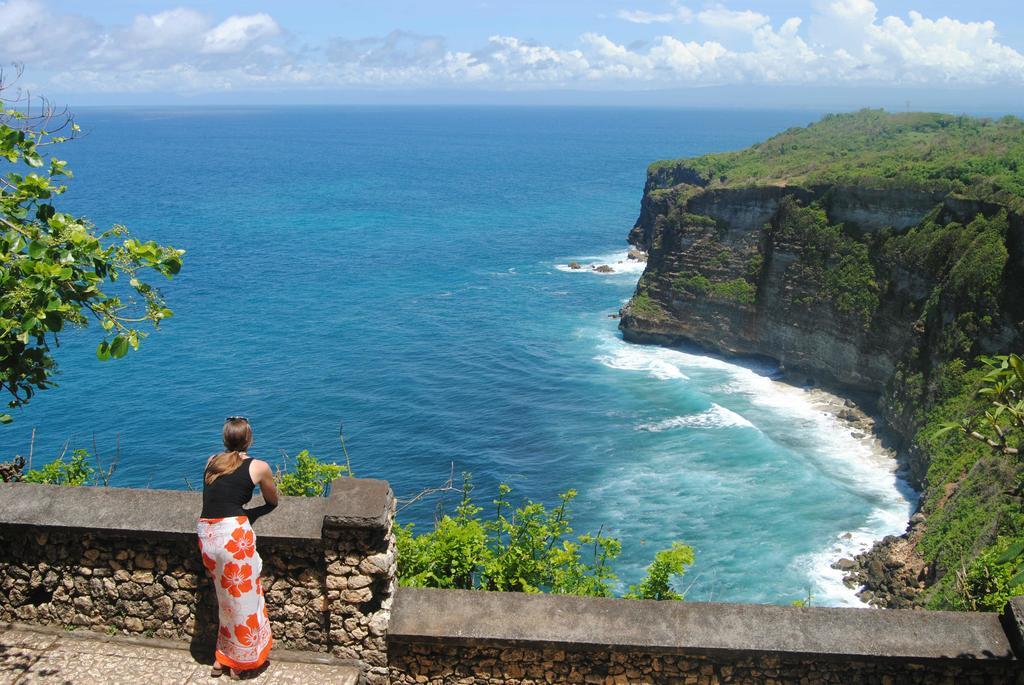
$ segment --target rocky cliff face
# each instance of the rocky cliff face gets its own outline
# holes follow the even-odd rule
[[[952,359],[1024,348],[1024,219],[999,204],[966,200],[930,190],[874,189],[842,185],[710,187],[696,171],[679,163],[651,169],[638,220],[628,239],[649,252],[648,264],[632,301],[623,309],[620,327],[628,341],[661,343],[694,342],[716,352],[774,358],[793,381],[820,384],[875,400],[886,423],[909,446],[922,418],[922,405],[941,368]],[[920,485],[928,464],[919,455],[907,457],[911,478]]]

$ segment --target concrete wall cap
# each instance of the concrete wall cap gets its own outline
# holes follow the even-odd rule
[[[701,602],[665,602],[473,591],[400,588],[396,596],[387,639],[396,643],[451,643],[476,646],[503,644],[566,649],[608,649],[686,654],[766,654],[835,659],[877,658],[919,661],[937,659],[1010,660],[1016,659],[996,613],[957,612],[778,606]]]
[[[383,480],[350,478],[344,477],[333,480],[325,509],[324,527],[384,529],[389,525],[392,511],[393,496],[389,483]]]
[[[109,487],[68,487],[23,483],[0,483],[0,526],[30,526],[45,529],[71,529],[102,534],[170,538],[195,535],[197,520],[202,507],[202,494],[197,492]],[[281,542],[320,540],[327,498],[282,497],[280,504],[272,513],[258,520],[254,526],[257,537]],[[257,495],[248,506],[253,507],[263,503]]]

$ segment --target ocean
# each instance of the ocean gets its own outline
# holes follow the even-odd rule
[[[217,450],[224,416],[246,414],[255,426],[253,454],[276,465],[305,448],[324,459],[344,461],[337,435],[342,424],[355,475],[387,479],[401,499],[470,471],[485,512],[502,481],[520,498],[555,503],[559,492],[576,489],[574,530],[617,535],[624,545],[617,568],[624,587],[639,580],[655,551],[678,539],[694,547],[697,561],[679,584],[688,599],[786,604],[809,595],[817,605],[861,605],[830,564],[904,528],[916,495],[896,474],[895,460],[824,412],[815,393],[774,382],[770,366],[727,361],[688,350],[626,344],[611,317],[630,296],[643,267],[627,261],[625,238],[638,213],[647,165],[653,160],[743,148],[777,132],[816,120],[821,113],[610,108],[362,107],[82,108],[75,113],[86,135],[57,149],[76,174],[61,206],[104,227],[123,222],[137,235],[188,250],[181,275],[160,285],[175,315],[135,353],[111,363],[96,360],[97,328],[64,335],[57,351],[60,387],[40,393],[0,433],[0,458],[32,451],[36,465],[58,455],[63,446],[96,448],[106,461],[121,453],[113,485],[179,489],[200,483],[204,459]],[[428,527],[440,503],[434,498],[402,510],[400,520]],[[613,266],[610,275],[591,270],[599,263]]]

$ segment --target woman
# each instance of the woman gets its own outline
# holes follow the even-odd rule
[[[209,458],[204,475],[203,507],[197,528],[202,561],[213,579],[219,606],[219,627],[214,665],[210,675],[217,678],[228,668],[232,679],[239,679],[241,672],[261,668],[266,661],[272,642],[271,631],[260,579],[262,561],[255,548],[256,539],[250,523],[277,506],[278,496],[271,469],[266,462],[251,458],[246,452],[253,440],[252,428],[246,417],[227,418],[223,430],[224,451]],[[258,483],[267,504],[247,510],[242,506],[249,502]]]

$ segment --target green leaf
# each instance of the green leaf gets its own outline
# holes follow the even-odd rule
[[[129,340],[126,336],[120,335],[115,337],[110,346],[110,356],[113,358],[122,358],[127,354],[129,347]]]
[[[1024,541],[1020,541],[1013,544],[998,557],[995,562],[997,564],[1006,564],[1020,556],[1024,551]]]
[[[13,421],[13,417],[9,414],[3,413],[5,414],[0,414],[0,424],[8,424]]]
[[[164,261],[164,267],[169,274],[175,275],[181,271],[182,261],[179,256],[175,256]]]
[[[29,256],[33,259],[38,259],[45,255],[47,248],[46,244],[33,240],[29,245],[28,250]]]
[[[954,430],[963,430],[963,426],[957,423],[945,423],[937,430],[933,433],[933,437],[937,438],[942,436]]]
[[[55,332],[61,331],[63,327],[63,318],[59,313],[53,312],[47,312],[44,318],[44,322],[48,330]]]
[[[1021,571],[1012,577],[1008,582],[1009,587],[1014,588],[1023,584],[1024,584],[1024,571]]]
[[[45,222],[55,215],[55,208],[49,203],[39,205],[36,214],[37,219]]]
[[[102,361],[106,361],[110,359],[110,346],[106,341],[102,341],[97,348],[97,355],[98,359]]]
[[[1011,355],[1008,360],[1009,364],[1012,368],[1021,383],[1024,383],[1024,359],[1017,355]]]

